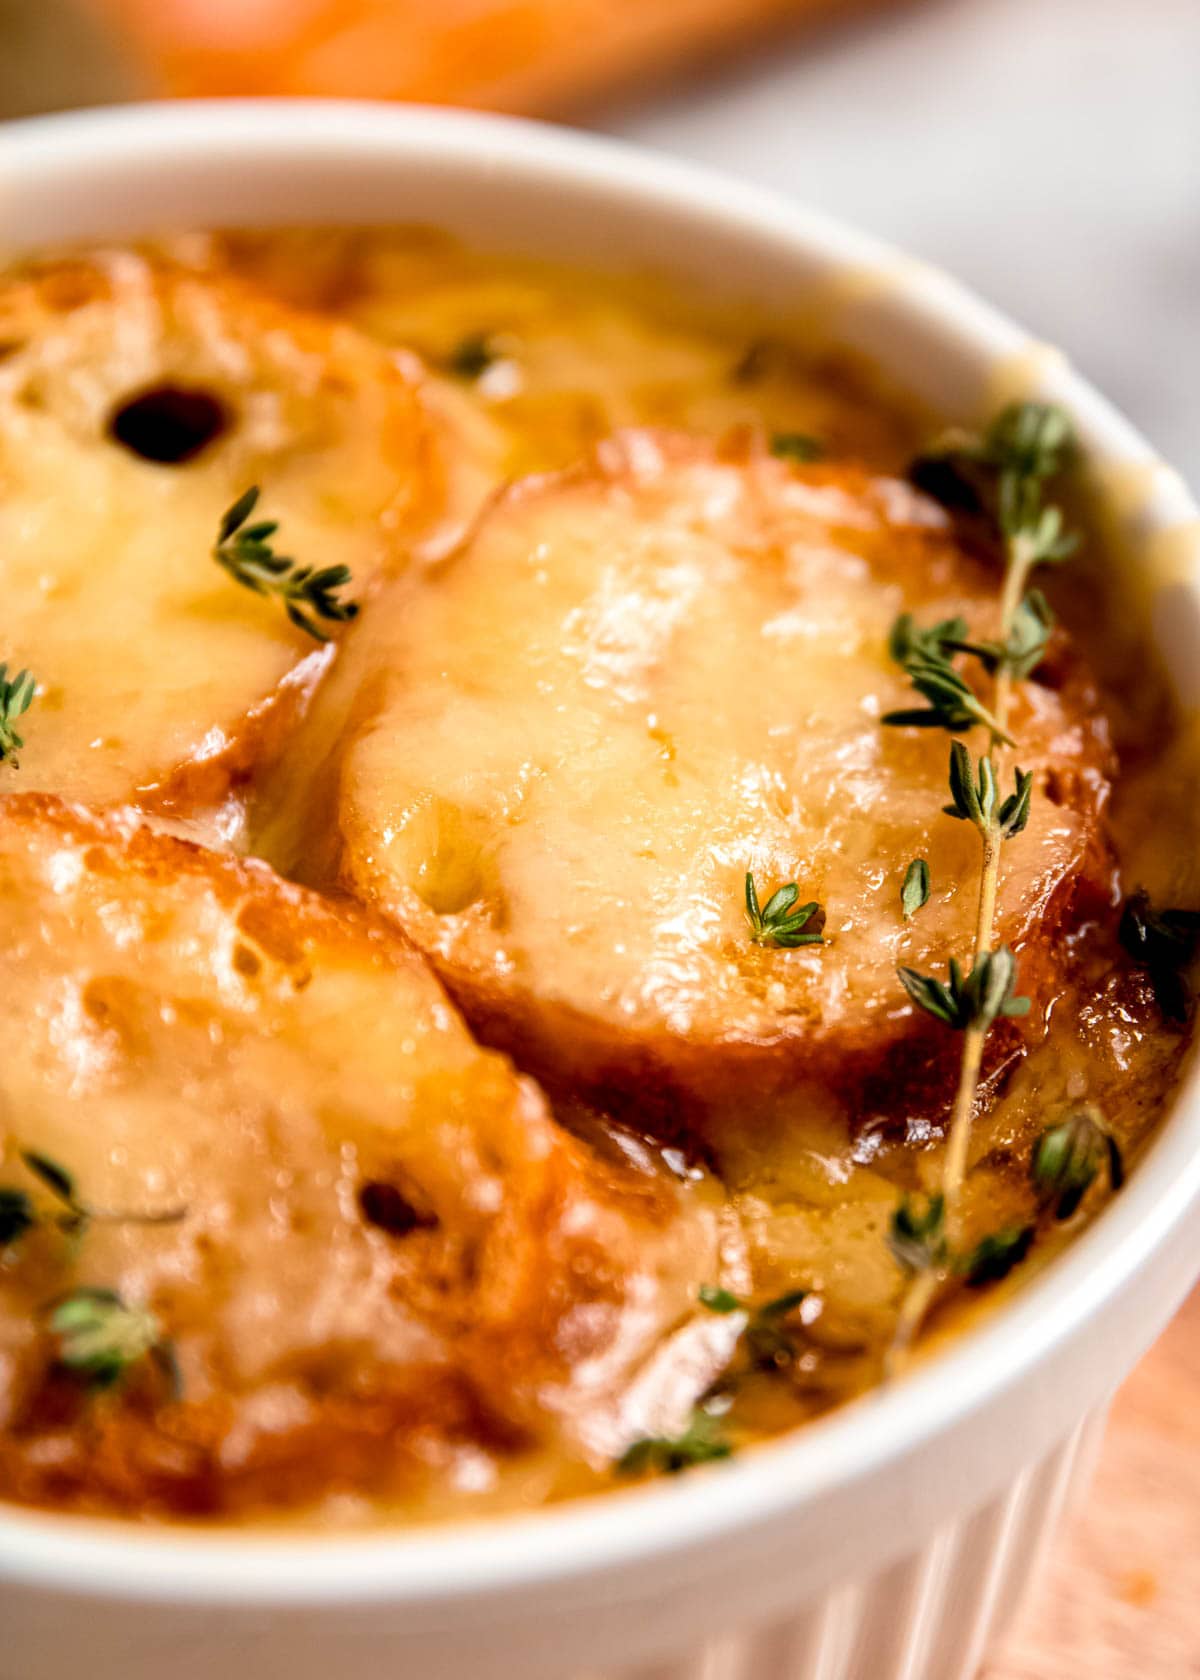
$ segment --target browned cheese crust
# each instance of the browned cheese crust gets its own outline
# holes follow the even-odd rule
[[[0,988],[0,1100],[8,1186],[23,1184],[48,1215],[55,1209],[19,1156],[32,1148],[67,1167],[91,1208],[185,1212],[175,1223],[96,1222],[76,1241],[43,1222],[0,1267],[0,1496],[91,1509],[227,1512],[356,1491],[393,1499],[470,1463],[477,1487],[495,1461],[560,1442],[576,1460],[602,1466],[632,1434],[677,1423],[721,1361],[724,1329],[695,1308],[695,1278],[720,1272],[721,1219],[709,1188],[669,1177],[644,1151],[638,1161],[593,1155],[555,1126],[536,1087],[474,1042],[419,956],[391,932],[248,864],[35,794],[0,803]],[[179,1353],[185,1398],[169,1402],[151,1366],[138,1367],[117,1394],[95,1397],[54,1363],[45,1304],[80,1286],[103,1286],[154,1312]]]
[[[104,803],[133,800],[168,813],[216,805],[273,755],[332,656],[286,618],[281,606],[242,587],[215,564],[211,553],[223,511],[252,484],[266,487],[260,516],[281,521],[281,550],[321,565],[347,564],[360,600],[404,559],[407,537],[441,495],[440,473],[414,361],[373,344],[348,326],[278,304],[228,276],[198,273],[126,251],[36,266],[0,284],[0,578],[5,596],[3,657],[38,677],[37,742],[22,783]]]
[[[749,1126],[751,1105],[808,1082],[841,1085],[858,1113],[911,1094],[936,1103],[953,1072],[956,1044],[907,1004],[896,965],[943,973],[948,953],[967,955],[979,850],[969,826],[944,816],[948,751],[942,733],[883,727],[882,715],[916,700],[887,653],[888,628],[902,609],[927,622],[962,615],[979,636],[995,633],[995,567],[957,542],[939,509],[902,484],[845,464],[794,468],[741,439],[728,449],[645,430],[619,435],[582,469],[519,483],[498,498],[444,569],[408,578],[387,594],[352,654],[360,680],[356,713],[339,749],[340,879],[400,924],[431,959],[477,1032],[550,1082],[634,1103],[642,1120],[663,1128]],[[1061,634],[1043,670],[1021,688],[1013,716],[1017,762],[1034,774],[1033,819],[1007,851],[996,926],[1020,956],[1021,988],[1036,1004],[1028,1025],[993,1037],[1001,1059],[1041,1027],[1064,972],[1064,940],[1114,889],[1103,825],[1111,752],[1093,684]],[[785,952],[751,943],[743,914],[743,875],[753,870],[761,900],[790,880],[827,911],[824,944]],[[929,860],[933,897],[917,918],[902,919],[899,886],[913,857]]]

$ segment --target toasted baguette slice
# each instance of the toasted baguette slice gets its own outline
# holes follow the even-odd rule
[[[309,566],[347,565],[353,579],[343,594],[361,600],[403,553],[401,539],[431,495],[430,437],[411,366],[344,326],[282,306],[233,281],[122,255],[55,264],[9,279],[0,289],[0,576],[5,604],[0,659],[35,674],[39,693],[21,728],[26,740],[18,784],[102,803],[136,800],[174,812],[219,801],[274,748],[326,663],[330,652],[287,620],[282,604],[243,587],[211,558],[222,514],[251,484],[263,487],[257,517],[279,520],[277,549]]]
[[[680,1415],[721,1363],[723,1327],[696,1308],[696,1287],[719,1269],[720,1212],[710,1191],[629,1159],[603,1160],[555,1125],[537,1088],[474,1043],[422,959],[389,931],[281,881],[268,870],[36,794],[0,801],[0,896],[6,933],[0,952],[0,1103],[5,1141],[0,1184],[28,1192],[48,1222],[19,1237],[0,1269],[0,1496],[97,1507],[231,1510],[353,1488],[386,1499],[411,1489],[421,1466],[563,1441],[599,1467],[630,1437]],[[110,1288],[154,1313],[176,1347],[184,1399],[170,1404],[145,1364],[132,1371],[119,1404],[98,1407],[51,1366],[44,1304],[82,1286]],[[22,1161],[27,1150],[62,1164],[88,1207],[154,1215],[183,1209],[175,1222],[98,1221],[70,1242],[51,1223],[63,1208]],[[675,1356],[655,1361],[669,1334]]]
[[[897,979],[897,964],[943,973],[948,953],[967,954],[980,857],[971,826],[946,817],[948,747],[940,731],[882,727],[881,715],[915,700],[887,651],[889,627],[902,609],[928,622],[962,614],[978,636],[995,633],[997,576],[955,542],[939,509],[900,483],[835,464],[796,468],[751,449],[731,459],[688,439],[634,431],[603,447],[593,467],[522,483],[501,497],[442,576],[403,583],[380,609],[341,769],[337,813],[343,880],[397,921],[430,956],[477,1031],[547,1079],[632,1095],[645,1118],[729,1106],[737,1126],[746,1106],[808,1078],[857,1086],[880,1066],[895,1083],[900,1053],[922,1067],[929,1042]],[[1098,826],[1105,795],[1106,735],[1089,686],[1060,674],[1056,685],[1022,684],[1014,719],[1020,763],[1035,774],[1030,827],[1006,849],[997,929],[1022,955],[1022,986],[1043,1002],[1051,993],[1081,881],[1105,882]],[[785,882],[826,909],[825,943],[802,949],[765,948],[749,940],[742,888],[752,870],[762,904]],[[915,856],[929,860],[933,897],[909,923],[901,916],[900,883]]]

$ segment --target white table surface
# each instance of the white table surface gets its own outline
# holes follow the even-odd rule
[[[686,90],[609,116],[602,126],[629,138],[720,167],[828,210],[951,270],[1041,338],[1058,343],[1196,485],[1200,480],[1200,0],[917,0],[809,40],[775,44]]]

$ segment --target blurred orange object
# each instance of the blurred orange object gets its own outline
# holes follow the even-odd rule
[[[122,28],[154,84],[182,96],[271,94],[379,97],[530,112],[550,111],[642,79],[667,75],[717,47],[772,22],[847,9],[855,0],[90,0],[91,5]]]

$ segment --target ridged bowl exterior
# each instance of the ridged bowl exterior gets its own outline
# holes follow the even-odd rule
[[[1007,1627],[1035,1579],[1063,1515],[1087,1491],[1103,1431],[1103,1413],[1075,1430],[1065,1443],[1017,1477],[1010,1488],[978,1510],[944,1525],[925,1545],[878,1575],[850,1581],[795,1613],[758,1629],[716,1640],[672,1660],[614,1674],[584,1674],[577,1680],[973,1680],[987,1649]]]
[[[339,1537],[317,1533],[204,1533],[72,1520],[0,1507],[0,1680],[408,1680],[967,1680],[1031,1580],[1066,1499],[1081,1484],[1109,1398],[1200,1274],[1200,1098],[1193,1066],[1153,1145],[1099,1220],[996,1314],[888,1389],[727,1465],[504,1522]],[[1063,402],[1074,416],[1116,553],[1132,557],[1151,602],[1152,633],[1184,705],[1200,706],[1200,515],[1180,479],[1066,363],[938,274],[831,221],[734,183],[620,146],[499,119],[353,105],[226,102],[81,114],[0,128],[0,241],[5,246],[126,238],[183,226],[426,223],[505,250],[628,270],[665,270],[698,295],[746,301],[749,325],[765,314],[854,347],[947,418],[972,418],[1019,392]]]

